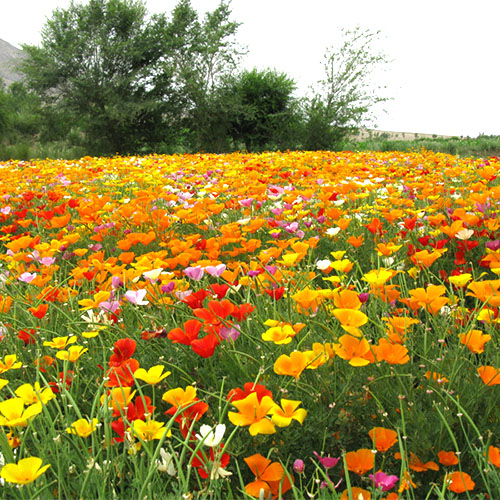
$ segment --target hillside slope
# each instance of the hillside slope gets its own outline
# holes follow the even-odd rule
[[[0,77],[5,85],[7,87],[14,82],[19,80],[22,78],[20,74],[15,71],[15,65],[23,55],[23,51],[15,47],[9,43],[1,39],[0,40]]]

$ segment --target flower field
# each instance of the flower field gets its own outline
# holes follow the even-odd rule
[[[0,163],[0,406],[1,498],[186,498],[339,498],[343,499],[500,498],[500,178],[500,158],[470,159],[423,151],[414,153],[292,152],[283,153],[92,158]]]

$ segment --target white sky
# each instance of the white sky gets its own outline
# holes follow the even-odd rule
[[[387,69],[374,77],[376,84],[387,87],[387,93],[394,99],[382,106],[386,112],[377,112],[376,127],[382,130],[442,134],[474,137],[480,134],[500,134],[500,59],[500,0],[343,0],[232,0],[232,19],[242,23],[236,37],[249,51],[242,64],[246,68],[272,68],[284,72],[295,80],[303,96],[309,87],[323,77],[322,62],[326,47],[338,44],[340,29],[358,27],[381,31],[378,47],[392,60]],[[14,45],[39,43],[41,27],[56,7],[67,8],[71,0],[0,0],[0,38]],[[149,13],[171,12],[178,0],[145,0]],[[191,0],[192,6],[200,13],[216,8],[220,0]]]

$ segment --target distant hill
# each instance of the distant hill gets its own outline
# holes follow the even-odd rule
[[[7,87],[16,81],[18,81],[23,77],[15,71],[15,65],[24,55],[23,51],[15,47],[4,40],[0,39],[0,77],[5,85]]]

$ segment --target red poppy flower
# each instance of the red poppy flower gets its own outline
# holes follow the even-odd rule
[[[116,342],[115,341],[113,355],[111,355],[109,362],[109,366],[116,367],[122,365],[132,356],[135,351],[136,347],[136,343],[133,339],[125,338],[126,339],[121,339]]]

